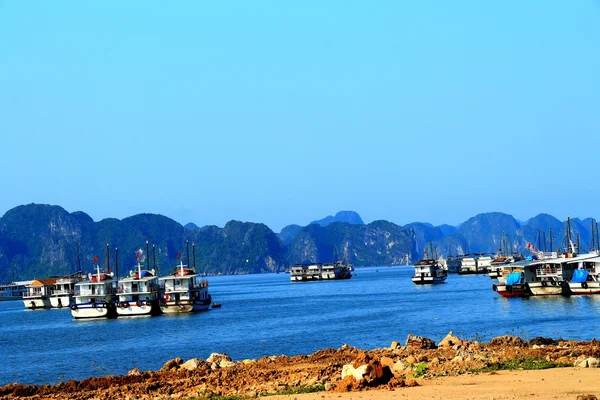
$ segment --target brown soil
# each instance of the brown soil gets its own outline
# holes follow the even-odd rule
[[[0,387],[0,399],[19,399],[23,398],[40,399],[124,399],[209,398],[215,396],[240,396],[251,397],[286,392],[299,392],[309,388],[324,390],[317,395],[328,398],[346,395],[340,392],[357,391],[372,391],[378,389],[405,391],[401,393],[414,393],[415,399],[426,394],[418,394],[427,387],[452,387],[449,379],[472,379],[476,376],[498,378],[506,375],[507,371],[473,374],[488,367],[521,357],[528,357],[538,361],[550,361],[559,363],[564,366],[573,366],[574,362],[592,358],[600,358],[600,345],[596,342],[555,341],[537,337],[535,343],[528,343],[514,337],[499,337],[486,344],[465,341],[452,337],[435,349],[424,349],[417,346],[412,346],[364,351],[356,348],[345,346],[337,350],[331,349],[322,350],[310,355],[269,357],[233,363],[210,362],[199,360],[190,371],[182,365],[180,360],[167,362],[162,370],[145,372],[131,371],[128,375],[89,378],[81,381],[69,381],[51,385],[21,385],[17,383]],[[347,363],[357,367],[367,364],[368,368],[364,378],[357,380],[349,375],[342,380],[342,369]],[[598,372],[595,376],[600,378],[600,369],[584,369],[585,373]],[[550,373],[546,371],[522,371],[521,373]],[[561,368],[548,371],[567,371],[572,369]],[[317,398],[313,395],[301,395],[308,398]],[[535,388],[522,387],[530,392]],[[496,395],[488,398],[506,398]],[[454,398],[449,394],[443,398]],[[507,383],[507,388],[511,390],[512,386]],[[301,396],[294,394],[291,398]]]

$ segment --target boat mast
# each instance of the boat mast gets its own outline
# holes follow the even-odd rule
[[[600,249],[600,237],[599,228],[599,224],[600,223],[596,222],[596,241],[598,248],[599,251]]]
[[[118,272],[118,248],[115,248],[115,276],[118,280],[119,275]]]
[[[545,231],[542,232],[543,236],[543,240],[544,250],[542,251],[546,252],[547,248],[546,249],[547,245]]]
[[[553,242],[552,229],[550,226],[549,231],[549,238],[550,236],[549,240],[550,252],[553,252]]]
[[[155,271],[156,275],[157,277],[158,275],[158,270],[156,262],[156,249],[154,243],[153,245],[153,267]]]
[[[81,267],[80,250],[80,245],[81,244],[77,243],[77,253],[78,267],[78,271],[81,272]]]
[[[149,243],[147,239],[146,244],[146,258],[147,270],[150,270],[150,260],[149,247]]]
[[[196,258],[195,249],[195,245],[196,244],[192,243],[192,249],[193,263],[193,267],[196,272]]]
[[[107,271],[107,274],[110,269],[110,261],[109,256],[110,252],[109,248],[109,244],[107,242],[106,249],[106,273]]]
[[[187,260],[187,264],[189,268],[191,264],[190,263],[190,259],[189,246],[189,242],[190,241],[186,240],[186,246]]]

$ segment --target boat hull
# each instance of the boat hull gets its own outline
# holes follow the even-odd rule
[[[26,298],[28,299],[23,299],[23,301],[25,308],[34,310],[36,309],[40,309],[51,308],[51,304],[49,299],[47,298]]]
[[[563,289],[559,283],[555,281],[550,282],[532,282],[528,284],[532,295],[537,296],[542,296],[559,295],[563,294]]]
[[[497,284],[492,285],[492,289],[502,296],[505,297],[512,298],[523,297],[527,297],[531,295],[527,284],[517,284],[513,285]]]
[[[72,296],[64,295],[66,296],[62,296],[50,297],[51,308],[58,308],[69,307],[69,305],[73,302],[73,298]]]
[[[588,282],[580,283],[568,282],[568,294],[579,295],[600,294],[600,282],[594,282]]]
[[[117,315],[116,311],[116,307],[112,304],[108,304],[103,302],[97,302],[94,304],[90,303],[71,305],[71,312],[72,316],[76,319],[86,319],[109,318],[115,318]]]
[[[194,303],[187,301],[180,301],[170,300],[168,301],[163,301],[160,306],[160,309],[163,314],[178,314],[195,312],[204,311],[208,310],[212,300],[204,301],[198,301]]]
[[[152,315],[156,315],[160,313],[160,309],[157,301],[143,301],[139,302],[127,301],[121,301],[116,306],[116,311],[118,316],[137,316]]]
[[[414,283],[418,285],[435,284],[440,284],[445,282],[447,278],[447,276],[439,277],[431,277],[413,276],[411,279],[413,283]]]
[[[488,272],[487,268],[482,270],[459,270],[458,273],[460,275],[476,275],[487,274]]]

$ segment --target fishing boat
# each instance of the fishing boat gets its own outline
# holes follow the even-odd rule
[[[140,261],[138,260],[137,270],[131,270],[128,277],[118,281],[118,297],[116,305],[116,309],[118,316],[158,315],[160,312],[159,302],[160,298],[160,289],[159,282],[154,269],[150,270],[142,270]]]
[[[102,318],[113,318],[117,316],[115,301],[116,303],[117,282],[112,271],[105,273],[100,273],[100,268],[97,264],[96,269],[96,274],[89,274],[88,279],[80,282],[75,285],[75,291],[74,302],[70,306],[72,316],[77,319]]]
[[[190,268],[181,261],[179,266],[174,269],[171,275],[159,278],[164,296],[160,300],[160,310],[165,314],[176,314],[207,310],[212,303],[212,299],[208,291],[208,282],[192,268]]]
[[[32,281],[32,283],[26,286],[27,292],[23,294],[23,300],[24,306],[28,309],[38,309],[51,308],[50,297],[52,290],[54,290],[57,278],[48,278],[44,279],[39,279]]]

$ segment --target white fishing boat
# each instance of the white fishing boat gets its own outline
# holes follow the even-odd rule
[[[58,308],[69,307],[74,301],[75,285],[83,279],[80,274],[75,274],[72,276],[61,278],[56,280],[55,286],[50,295],[50,302],[52,308]]]
[[[212,299],[208,291],[208,282],[203,279],[201,275],[196,273],[194,269],[189,268],[180,261],[180,265],[174,269],[172,275],[159,278],[164,295],[160,300],[160,310],[165,314],[189,313],[190,312],[207,310],[211,304]]]
[[[438,261],[433,259],[423,259],[414,265],[415,275],[410,279],[416,284],[437,284],[442,283],[446,280],[448,275],[448,271],[439,265]]]
[[[117,308],[117,315],[122,316],[156,315],[160,313],[159,301],[160,299],[160,286],[154,269],[150,270],[142,270],[140,262],[138,260],[137,270],[130,271],[129,277],[119,280]]]
[[[32,281],[32,283],[26,286],[27,292],[22,295],[23,302],[25,307],[29,309],[38,309],[51,308],[50,295],[56,284],[57,278],[47,278],[45,279],[39,279]]]
[[[34,281],[22,281],[18,282],[13,282],[1,285],[0,286],[0,301],[21,300],[23,299],[23,295],[27,292],[27,285],[29,285]]]
[[[80,282],[75,285],[75,302],[70,305],[72,316],[77,319],[102,318],[113,318],[117,316],[115,303],[116,299],[117,286],[117,282],[112,272],[106,273],[101,273],[99,266],[96,266],[97,271],[95,275],[89,274],[88,279]]]

